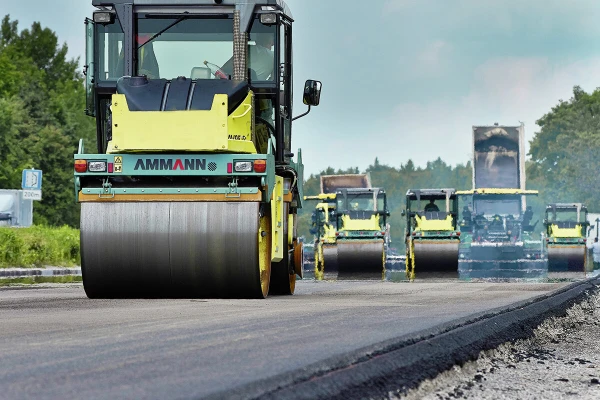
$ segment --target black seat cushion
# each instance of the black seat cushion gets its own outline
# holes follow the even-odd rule
[[[558,226],[558,228],[565,229],[572,229],[576,228],[578,223],[573,221],[558,221],[552,223]]]
[[[416,213],[421,217],[425,217],[428,220],[445,220],[447,217],[449,213],[445,212],[437,211],[431,211],[429,212],[420,212]]]
[[[237,81],[217,79],[213,79],[209,80],[198,80],[195,87],[191,104],[191,110],[210,110],[213,102],[214,96],[217,94],[226,94],[228,97],[228,113],[230,114],[238,108],[248,94],[249,88],[246,81]]]
[[[224,94],[228,96],[228,115],[238,108],[249,93],[248,82],[216,79],[192,81],[186,78],[180,78],[170,81],[163,79],[147,79],[143,77],[121,77],[117,83],[117,93],[126,95],[130,111],[160,111],[164,100],[165,111],[177,111],[186,110],[191,88],[193,90],[189,110],[210,110],[212,106],[215,95]],[[167,82],[171,83],[167,91]]]
[[[125,94],[130,111],[160,111],[163,98],[165,91],[167,79],[155,79],[149,80],[143,77],[122,77],[117,82],[117,94]]]

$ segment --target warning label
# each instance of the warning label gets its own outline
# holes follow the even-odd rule
[[[122,166],[123,160],[122,156],[115,156],[114,161],[114,173],[122,173]]]

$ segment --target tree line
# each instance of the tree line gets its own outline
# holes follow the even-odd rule
[[[95,145],[95,124],[93,119],[85,116],[85,92],[82,72],[78,70],[80,60],[67,58],[68,46],[60,43],[55,32],[37,22],[27,29],[19,30],[18,23],[7,15],[2,20],[0,31],[0,132],[0,189],[20,189],[21,171],[26,168],[35,168],[44,170],[43,201],[35,202],[34,223],[54,226],[67,225],[78,227],[80,210],[74,200],[73,183],[73,155],[77,149],[79,139],[83,137],[92,149]],[[540,128],[532,140],[527,165],[527,188],[540,190],[540,197],[533,202],[539,216],[547,202],[584,202],[591,211],[600,211],[600,92],[600,88],[588,93],[575,85],[571,99],[561,101],[537,121]],[[305,194],[317,194],[319,190],[319,178],[321,174],[370,172],[373,186],[385,187],[388,197],[392,240],[397,244],[402,241],[404,225],[400,212],[404,207],[406,191],[410,188],[426,188],[453,187],[457,189],[471,189],[471,163],[449,166],[440,157],[418,168],[411,159],[397,166],[382,165],[377,159],[364,172],[354,168],[339,171],[331,167],[305,180]],[[308,239],[312,203],[307,203],[300,215],[300,232]],[[469,127],[465,127],[465,134],[470,134]]]
[[[0,31],[0,106],[0,189],[15,189],[20,188],[22,170],[28,168],[43,169],[43,200],[34,202],[34,223],[57,226],[64,225],[77,226],[79,222],[79,210],[74,201],[73,168],[73,155],[77,149],[79,137],[95,141],[95,122],[84,115],[85,103],[85,93],[82,74],[79,70],[79,60],[67,58],[68,46],[60,43],[55,33],[36,21],[30,28],[19,31],[18,22],[7,15],[2,20]]]

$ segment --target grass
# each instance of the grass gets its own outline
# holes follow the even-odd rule
[[[0,227],[0,268],[15,267],[29,268],[33,267],[54,266],[71,267],[80,264],[80,253],[79,230],[64,226],[59,228],[40,226],[34,226],[29,228],[14,228]]]
[[[0,279],[0,287],[19,285],[28,285],[46,283],[67,283],[82,282],[82,277],[73,275],[68,275],[64,276],[52,276],[48,277],[42,276],[25,277],[13,278],[4,278]]]

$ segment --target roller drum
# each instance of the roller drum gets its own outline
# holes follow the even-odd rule
[[[338,275],[338,252],[336,244],[323,244],[323,264],[324,268],[323,275],[323,279],[332,280],[337,279]]]
[[[259,250],[259,226],[266,226],[263,219],[259,218],[259,203],[227,202],[162,202],[108,203],[82,203],[81,208],[81,231],[82,271],[85,290],[89,297],[219,297],[258,298],[265,297],[270,273],[264,252]]]
[[[338,241],[337,247],[338,263],[338,279],[342,280],[346,279],[351,280],[381,280],[384,278],[385,268],[384,244],[382,240],[367,241],[361,240],[345,240],[343,241]]]
[[[586,246],[556,246],[548,245],[548,256],[549,272],[585,272],[585,266]]]
[[[414,247],[415,273],[417,278],[438,276],[443,277],[458,276],[458,265],[459,241],[452,240],[438,241],[430,241],[414,240]]]

